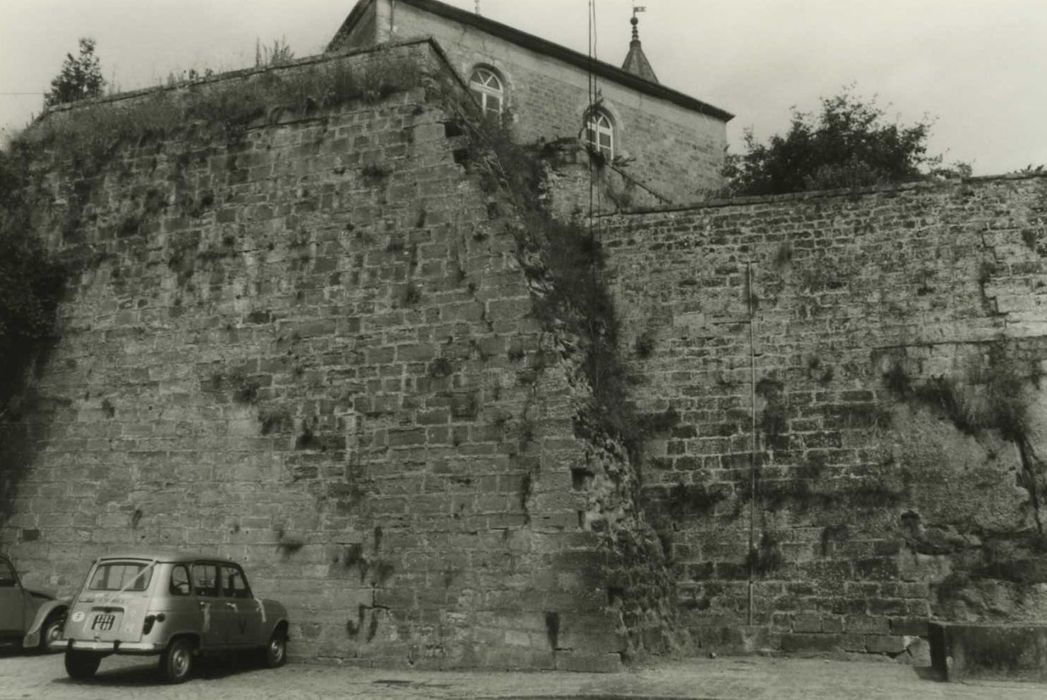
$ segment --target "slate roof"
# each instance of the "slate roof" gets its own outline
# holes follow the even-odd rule
[[[535,52],[552,57],[603,78],[648,95],[666,100],[684,108],[727,122],[735,116],[731,113],[665,86],[651,79],[601,61],[595,60],[584,54],[479,15],[446,4],[437,0],[397,0],[395,1],[479,30]],[[359,0],[328,46],[326,51],[337,51],[340,38],[349,34],[375,0]],[[644,57],[650,76],[655,75]]]

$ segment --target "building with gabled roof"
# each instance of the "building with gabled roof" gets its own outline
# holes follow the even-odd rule
[[[435,0],[359,0],[328,46],[328,53],[357,49],[418,36],[430,36],[440,45],[454,67],[467,82],[486,114],[509,119],[516,139],[525,144],[579,144],[600,155],[599,162],[611,166],[601,173],[601,191],[619,202],[627,199],[662,205],[692,203],[720,186],[727,125],[733,114],[661,84],[642,49],[635,12],[632,18],[632,42],[621,68],[487,18]],[[590,179],[572,169],[577,181]],[[568,159],[568,163],[584,163],[587,159]]]

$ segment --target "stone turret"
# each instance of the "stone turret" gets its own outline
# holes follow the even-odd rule
[[[638,19],[636,15],[638,9],[634,8],[633,16],[630,21],[632,26],[632,38],[629,51],[621,68],[644,79],[654,83],[659,83],[658,79],[643,51],[638,31]]]

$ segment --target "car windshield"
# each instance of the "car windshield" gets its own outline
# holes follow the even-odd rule
[[[114,562],[99,565],[96,569],[89,586],[89,590],[110,591],[143,591],[147,589],[151,578],[152,568],[145,562]]]

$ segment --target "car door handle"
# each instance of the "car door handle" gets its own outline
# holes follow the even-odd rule
[[[201,609],[205,609],[211,604],[207,601],[199,601],[198,604],[200,608]]]
[[[229,609],[236,610],[237,608],[236,603],[226,602],[224,606]]]

